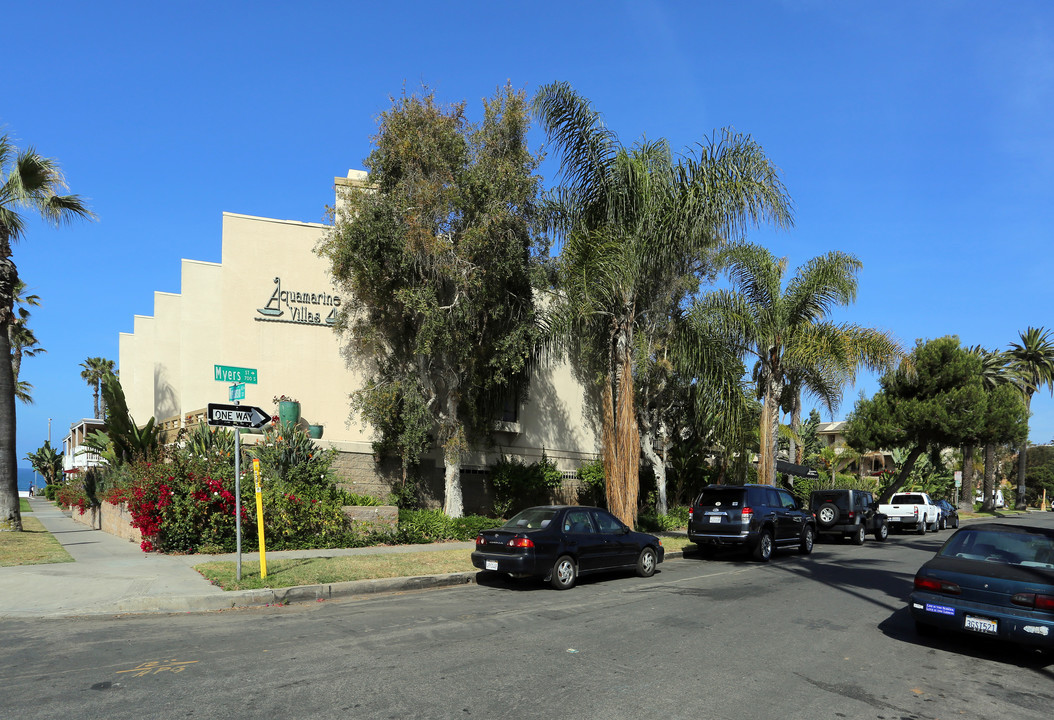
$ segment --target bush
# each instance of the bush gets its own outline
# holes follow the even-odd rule
[[[668,514],[658,514],[651,512],[638,514],[637,529],[646,532],[668,532],[686,528],[688,523],[688,506],[676,506],[669,509]]]
[[[494,510],[498,515],[506,517],[528,507],[550,502],[551,491],[562,485],[563,477],[553,461],[547,458],[543,453],[542,459],[538,462],[527,465],[515,458],[502,458],[491,468],[490,481],[494,491]]]
[[[601,507],[606,507],[606,490],[604,469],[602,460],[598,459],[581,466],[577,471],[577,476],[581,483],[577,499],[580,504]]]
[[[400,509],[399,514],[399,524],[396,538],[397,542],[411,544],[428,543],[449,540],[467,541],[474,540],[480,531],[500,525],[502,520],[481,516],[471,515],[460,518],[449,518],[439,510],[420,510]]]

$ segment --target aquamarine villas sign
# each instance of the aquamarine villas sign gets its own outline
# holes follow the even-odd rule
[[[274,277],[275,288],[265,306],[256,310],[260,316],[253,319],[262,322],[276,322],[315,325],[327,327],[334,326],[341,301],[340,296],[327,292],[308,292],[301,290],[282,290],[281,277]]]

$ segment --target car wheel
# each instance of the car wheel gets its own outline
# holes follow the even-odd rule
[[[855,545],[863,545],[865,540],[866,532],[865,526],[861,522],[857,527],[851,537],[852,541]]]
[[[927,524],[924,519],[920,519],[917,524],[916,530],[916,534],[920,535],[924,535],[927,530]]]
[[[640,554],[637,565],[637,574],[641,577],[651,577],[655,572],[657,564],[657,557],[654,549],[650,547],[645,547]]]
[[[824,503],[818,510],[816,514],[817,521],[821,526],[826,528],[832,526],[837,522],[839,515],[839,508],[833,503]]]
[[[946,530],[946,519],[942,514],[938,520],[938,524],[937,531]]]
[[[812,553],[814,547],[815,537],[815,531],[811,525],[807,525],[804,529],[800,541],[799,548],[801,555],[807,555]]]
[[[574,560],[569,556],[564,555],[557,559],[552,570],[550,582],[553,587],[558,590],[563,590],[571,588],[575,583],[577,575],[577,569]]]
[[[889,529],[887,523],[883,521],[884,522],[879,522],[878,526],[875,531],[874,535],[876,540],[884,542],[888,537],[889,533]]]
[[[768,562],[771,557],[773,550],[773,537],[771,531],[767,529],[763,529],[759,535],[757,542],[753,550],[753,557],[762,562]]]

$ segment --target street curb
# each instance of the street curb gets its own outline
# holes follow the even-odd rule
[[[313,585],[233,591],[217,595],[170,597],[141,597],[122,599],[113,609],[93,611],[90,615],[131,613],[129,614],[207,612],[243,608],[321,602],[335,599],[388,593],[409,592],[475,584],[478,571],[407,577],[383,578]],[[665,552],[664,561],[683,557],[683,551]],[[80,612],[72,614],[83,615],[90,613]]]

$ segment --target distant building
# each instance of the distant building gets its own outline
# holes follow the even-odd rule
[[[373,457],[373,430],[349,412],[349,395],[364,384],[364,370],[355,358],[344,354],[344,341],[332,329],[339,308],[347,301],[333,285],[327,262],[314,251],[328,229],[327,225],[223,213],[220,263],[183,259],[180,293],[155,292],[153,316],[135,315],[132,333],[121,333],[119,341],[120,379],[131,415],[140,425],[154,416],[170,441],[181,428],[192,427],[204,417],[207,403],[228,403],[228,385],[213,372],[217,365],[257,369],[258,384],[246,384],[244,404],[278,414],[272,399],[283,394],[300,401],[303,425],[322,426],[322,445],[339,450],[337,472],[358,491],[384,496],[397,474],[397,464]],[[570,478],[582,463],[597,456],[599,432],[590,414],[584,387],[574,378],[570,365],[558,363],[540,368],[533,379],[527,401],[507,408],[502,418],[496,418],[493,447],[480,447],[463,459],[462,481],[466,512],[486,508],[489,502],[485,469],[502,453],[532,462],[546,454]],[[433,450],[421,468],[439,500],[442,496],[443,455]],[[365,174],[354,170],[345,178],[334,178],[337,188],[362,185]],[[254,436],[243,433],[242,438],[254,443]]]
[[[862,464],[864,476],[875,475],[885,470],[892,470],[896,467],[892,454],[886,450],[880,450],[866,453],[849,463],[844,471],[848,474],[858,474]],[[837,454],[842,454],[851,450],[845,440],[844,431],[847,421],[820,422],[817,428],[817,435],[823,446],[833,448]]]
[[[84,439],[97,430],[105,431],[105,424],[103,420],[85,418],[72,423],[69,432],[63,440],[63,469],[66,473],[85,470],[89,468],[105,464],[101,457],[95,452],[90,450],[84,446]]]

